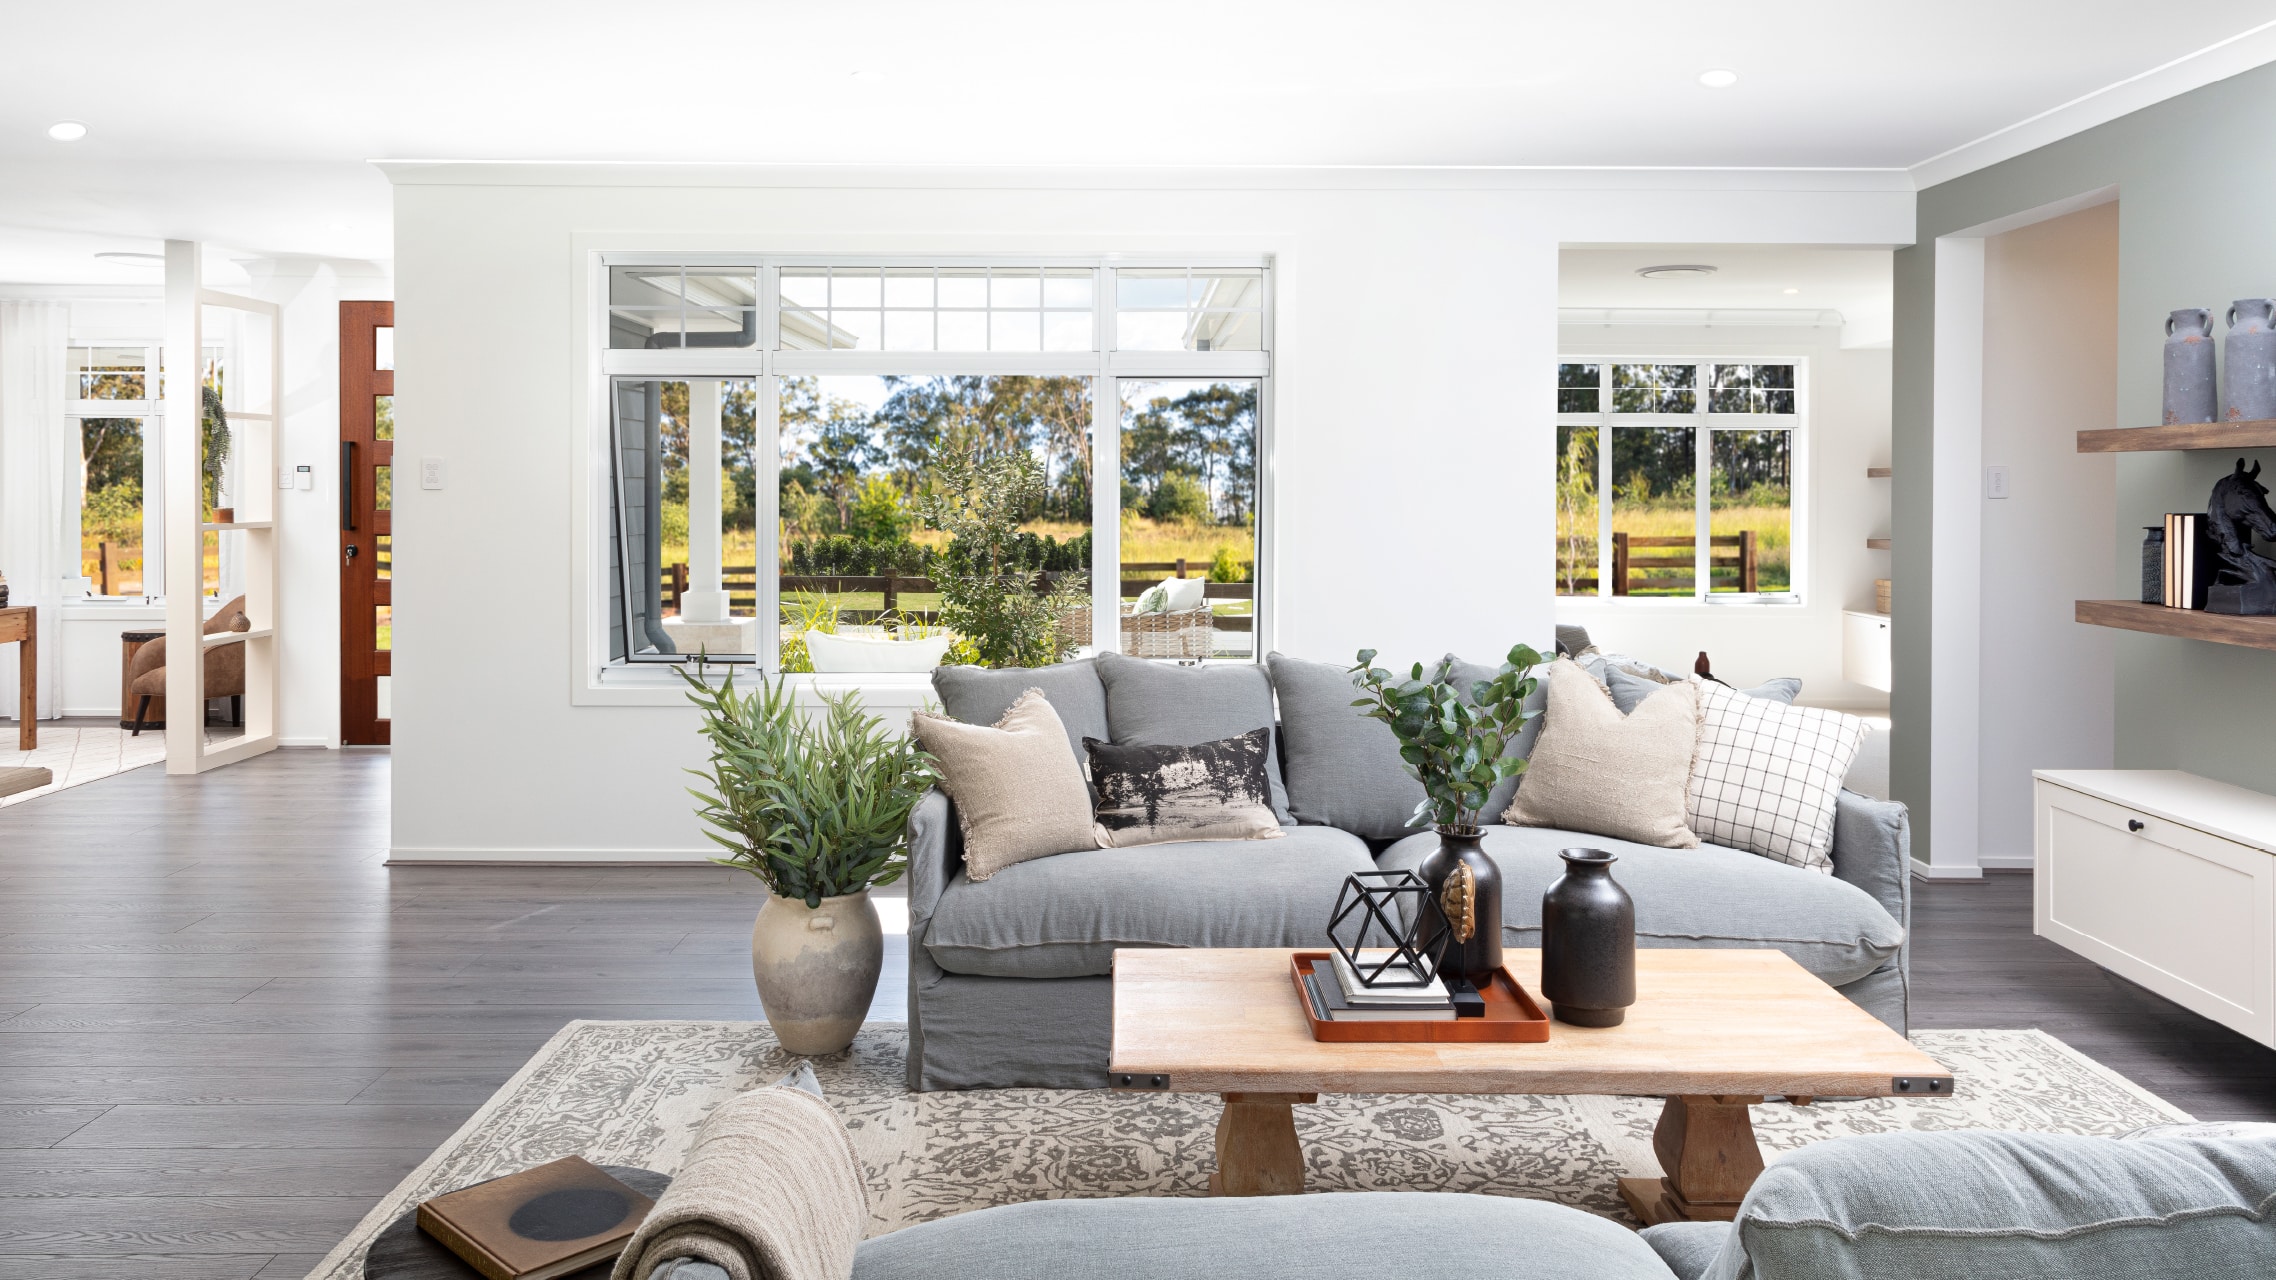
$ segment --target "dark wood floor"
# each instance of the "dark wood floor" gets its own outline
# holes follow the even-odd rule
[[[758,1018],[746,952],[758,891],[742,874],[712,868],[386,868],[386,753],[288,750],[188,781],[149,768],[0,810],[0,1277],[209,1280],[300,1276],[551,1034],[571,1018]],[[1924,1027],[2040,1026],[2204,1118],[2276,1118],[2276,1056],[2029,935],[2029,877],[2003,875],[1982,883],[1921,886],[1917,920],[1915,1020]],[[893,937],[875,1015],[900,1017],[902,940]]]

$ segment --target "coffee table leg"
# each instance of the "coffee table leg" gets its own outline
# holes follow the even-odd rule
[[[1764,1167],[1747,1107],[1764,1099],[1758,1095],[1669,1096],[1654,1132],[1653,1146],[1667,1177],[1620,1179],[1620,1193],[1635,1216],[1649,1226],[1671,1221],[1732,1220],[1746,1193]]]
[[[1293,1120],[1292,1104],[1316,1102],[1314,1093],[1226,1093],[1216,1135],[1217,1172],[1210,1179],[1210,1194],[1224,1196],[1300,1194],[1304,1191],[1304,1163]]]

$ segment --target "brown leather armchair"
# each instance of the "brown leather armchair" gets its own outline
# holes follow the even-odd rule
[[[232,725],[242,723],[242,697],[245,691],[245,643],[237,642],[204,650],[204,693],[207,699],[231,698]],[[129,672],[129,692],[137,698],[132,734],[139,736],[151,698],[164,696],[166,689],[166,640],[162,637],[136,650]],[[202,626],[203,635],[248,631],[252,625],[245,611],[245,597],[241,595],[223,606]]]

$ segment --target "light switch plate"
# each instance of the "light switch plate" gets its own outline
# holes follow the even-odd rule
[[[279,466],[277,470],[277,487],[281,490],[288,490],[294,487],[294,473],[291,467]]]
[[[424,490],[440,490],[444,488],[444,461],[438,457],[421,457],[420,462],[420,487]]]
[[[2004,466],[1991,466],[1986,469],[1986,497],[1990,499],[2007,499],[2010,495],[2009,467]]]

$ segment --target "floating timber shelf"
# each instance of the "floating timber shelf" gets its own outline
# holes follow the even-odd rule
[[[2212,613],[2204,610],[2174,608],[2128,600],[2079,600],[2075,606],[2075,619],[2082,623],[2276,651],[2276,616],[2244,616]]]
[[[1866,474],[1868,479],[1889,478],[1893,477],[1893,467],[1869,467]]]
[[[2077,452],[2084,453],[2255,448],[2276,448],[2276,420],[2250,420],[2242,421],[2169,425],[2141,428],[2087,430],[2077,432]]]
[[[1892,546],[1892,538],[1867,538],[1866,543],[1867,548],[1873,550],[1890,550]]]

